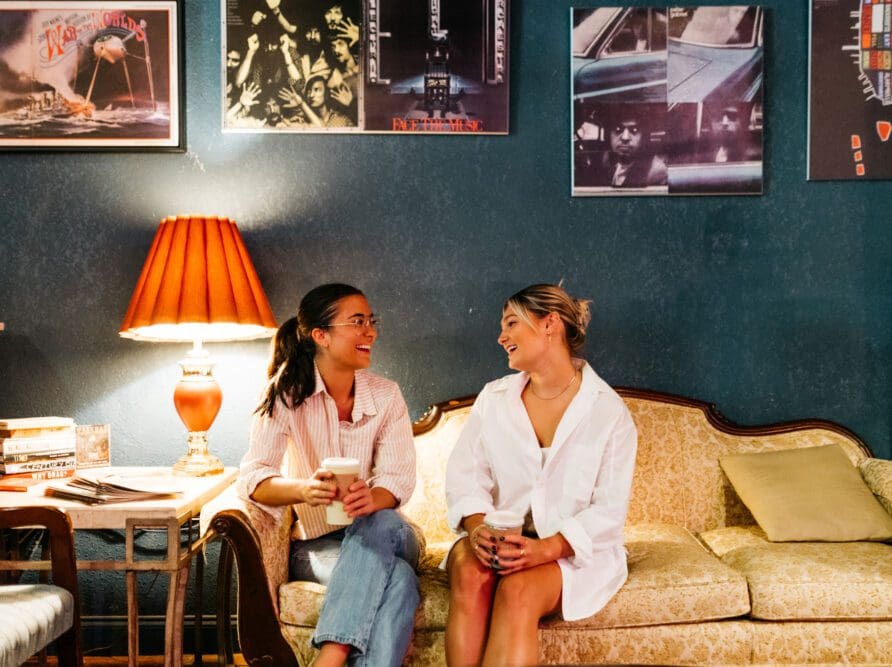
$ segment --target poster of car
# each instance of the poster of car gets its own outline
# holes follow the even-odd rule
[[[867,0],[811,0],[808,168],[808,180],[892,179],[892,91],[892,49],[890,43],[890,20],[892,16],[892,4]]]
[[[508,0],[425,0],[417,2],[382,2],[378,0],[223,0],[223,131],[425,133],[448,134],[508,134]]]
[[[181,53],[181,4],[176,0],[115,0],[107,2],[59,2],[7,0],[0,5],[0,149],[59,149],[72,150],[105,149],[182,150],[184,146],[182,100],[180,89]]]
[[[571,9],[572,133],[572,196],[739,194],[762,194],[764,8],[756,6],[704,7],[611,7]]]

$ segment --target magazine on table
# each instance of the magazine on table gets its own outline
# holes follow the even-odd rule
[[[45,495],[90,504],[97,504],[166,499],[182,496],[182,490],[167,478],[163,480],[143,477],[130,479],[125,477],[113,476],[102,478],[93,478],[82,476],[76,476],[64,484],[49,484],[45,490]]]

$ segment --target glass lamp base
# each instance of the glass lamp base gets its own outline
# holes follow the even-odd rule
[[[206,432],[190,432],[188,439],[188,453],[179,459],[173,466],[173,474],[187,476],[201,476],[219,474],[225,470],[221,460],[209,453]]]

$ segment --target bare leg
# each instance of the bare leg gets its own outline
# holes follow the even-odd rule
[[[326,642],[321,647],[318,655],[313,663],[313,667],[342,667],[346,662],[352,647],[348,645],[331,642]]]
[[[508,575],[499,581],[494,599],[489,638],[482,665],[523,666],[538,664],[538,623],[541,618],[560,610],[562,583],[560,569],[556,561]]]
[[[450,602],[446,630],[446,662],[451,667],[466,667],[480,665],[487,637],[489,615],[492,605],[497,576],[494,571],[482,564],[473,554],[468,538],[464,538],[453,548],[448,561],[448,569],[450,581]]]

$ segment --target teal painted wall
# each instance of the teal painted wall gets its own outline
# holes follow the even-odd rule
[[[856,431],[880,457],[892,457],[892,183],[806,183],[807,2],[771,1],[767,35],[765,193],[762,197],[570,199],[568,2],[513,2],[510,137],[222,135],[220,131],[219,2],[186,0],[187,148],[186,154],[5,153],[0,156],[0,322],[0,417],[62,413],[82,423],[110,422],[115,464],[171,464],[184,450],[184,434],[170,400],[184,346],[142,344],[118,338],[117,331],[158,222],[165,215],[187,212],[226,215],[237,220],[278,319],[287,319],[306,290],[322,281],[343,280],[362,286],[385,321],[373,368],[401,383],[414,417],[429,403],[474,392],[507,369],[495,341],[501,301],[529,282],[564,280],[571,292],[595,301],[587,358],[613,384],[651,388],[713,401],[729,419],[748,425],[811,417],[832,419]],[[212,449],[230,466],[238,463],[264,373],[266,343],[215,345],[225,405],[211,433]],[[81,579],[93,614],[123,595],[123,585],[89,575]],[[153,600],[144,611],[162,613],[161,599]],[[84,548],[108,549],[102,539]]]

